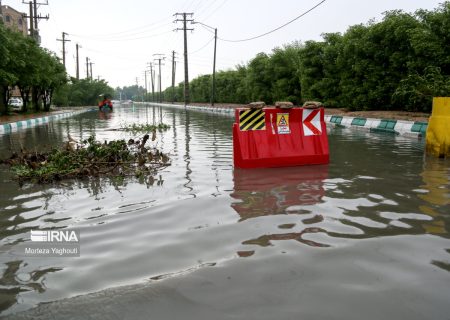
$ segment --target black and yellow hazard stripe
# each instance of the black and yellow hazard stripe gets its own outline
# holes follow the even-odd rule
[[[241,131],[256,130],[266,130],[265,121],[265,112],[261,109],[247,109],[249,110],[244,110],[240,111],[239,116],[239,123],[240,129]]]

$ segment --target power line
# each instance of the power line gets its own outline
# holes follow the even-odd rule
[[[152,23],[130,29],[118,32],[103,34],[91,34],[87,35],[79,34],[72,34],[71,32],[71,35],[81,37],[101,38],[106,37],[115,37],[117,36],[122,37],[119,35],[128,33],[135,34],[144,33],[149,31],[149,30],[158,29],[168,24],[169,23],[161,23],[167,21],[167,19],[171,17],[169,16]],[[141,31],[136,33],[132,31],[139,30],[144,30],[146,29],[150,29],[145,31]],[[153,26],[161,24],[161,26],[153,28],[148,28],[152,26]]]
[[[209,5],[207,5],[201,9],[197,12],[196,13],[197,16],[201,16],[201,14],[208,11],[218,0],[214,0],[210,2]]]
[[[201,6],[203,4],[204,0],[199,0],[197,4],[192,10],[194,12],[198,10]]]
[[[203,49],[212,42],[215,38],[216,37],[211,37],[213,38],[209,39],[207,43],[198,49],[192,52],[189,52],[190,55],[191,53],[191,55],[200,51]]]
[[[222,3],[209,13],[206,17],[202,17],[201,20],[205,21],[210,18],[213,14],[223,6],[228,0],[224,0]]]
[[[253,40],[265,36],[281,29],[299,19],[315,9],[327,1],[328,0],[322,0],[322,1],[315,5],[315,6],[304,12],[298,16],[284,24],[272,30],[267,32],[260,35],[249,38],[236,40],[232,40],[219,38],[217,39],[228,42],[243,42]]]
[[[86,36],[82,36],[74,34],[69,34],[72,36],[77,38],[88,39],[98,41],[110,42],[125,41],[130,41],[137,40],[146,39],[163,35],[167,34],[172,32],[172,30],[168,30],[170,31],[167,31],[155,34],[147,35],[147,36],[128,38],[117,38],[105,39],[92,37]]]

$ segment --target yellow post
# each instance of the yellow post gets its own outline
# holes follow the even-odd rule
[[[429,119],[426,136],[426,150],[428,154],[431,154],[437,157],[450,157],[450,97],[437,97],[433,99],[433,105],[432,114]]]

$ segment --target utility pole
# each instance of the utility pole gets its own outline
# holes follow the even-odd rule
[[[134,100],[138,101],[139,95],[139,79],[140,78],[136,77],[137,94],[136,99]]]
[[[80,77],[79,76],[79,48],[81,48],[81,47],[77,42],[76,47],[76,77],[78,81]]]
[[[148,63],[148,65],[150,68],[151,83],[152,91],[152,102],[154,102],[154,74],[153,65],[152,63]]]
[[[90,63],[89,61],[90,69],[90,79],[93,80],[93,78],[92,65],[96,63],[94,63],[93,64],[92,60]]]
[[[89,59],[90,58],[86,57],[86,79],[89,79]]]
[[[175,56],[176,52],[174,51],[172,51],[172,103],[176,102],[175,101],[175,81],[176,65]]]
[[[33,13],[34,19],[34,28],[37,35],[38,30],[38,26],[37,11],[37,1],[35,0],[33,0],[34,4],[34,15]]]
[[[65,61],[66,61],[65,57],[66,53],[65,48],[65,42],[70,42],[71,40],[66,39],[66,35],[68,35],[67,33],[63,32],[62,33],[62,39],[56,39],[57,41],[61,41],[62,43],[63,62],[64,67],[66,67]]]
[[[32,37],[39,45],[40,43],[40,39],[38,25],[38,20],[39,20],[43,19],[48,20],[50,15],[42,16],[38,13],[38,5],[48,5],[48,1],[44,2],[46,3],[40,2],[38,4],[37,0],[33,0],[28,2],[29,4],[29,15],[24,15],[25,18],[29,18],[30,20],[29,24],[30,26],[30,37]],[[23,0],[22,3],[24,4],[28,3]]]
[[[30,33],[30,37],[34,39],[35,39],[34,24],[34,15],[33,4],[30,0],[29,5],[29,16]]]
[[[147,70],[144,70],[145,84],[145,91],[146,95],[148,93],[147,80]]]
[[[1,0],[0,1],[0,25],[3,25],[3,18],[2,9],[2,5]]]
[[[153,60],[160,62],[159,63],[159,97],[158,102],[162,103],[162,92],[161,75],[161,61],[164,60],[165,60],[165,58],[163,54],[154,54],[154,56],[159,56]]]
[[[175,30],[183,30],[184,32],[184,69],[185,73],[184,88],[184,95],[185,105],[188,105],[190,102],[189,84],[188,67],[188,61],[187,40],[187,32],[188,30],[192,31],[195,30],[191,28],[187,28],[187,22],[193,22],[193,20],[191,19],[187,19],[187,16],[193,17],[193,13],[176,13],[175,15],[176,17],[181,16],[184,18],[182,20],[178,19],[177,19],[173,22],[178,22],[182,21],[183,23],[183,28],[178,28]]]
[[[210,29],[214,30],[214,40],[215,38],[214,47],[213,67],[212,81],[211,98],[211,105],[214,106],[215,98],[215,79],[216,61],[216,57],[217,37],[217,28],[214,28],[205,24],[201,22],[191,22],[194,24],[200,24]]]

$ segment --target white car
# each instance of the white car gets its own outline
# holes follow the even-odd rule
[[[23,103],[21,99],[19,98],[10,98],[8,102],[8,105],[12,107],[13,110],[21,110],[23,106]]]

